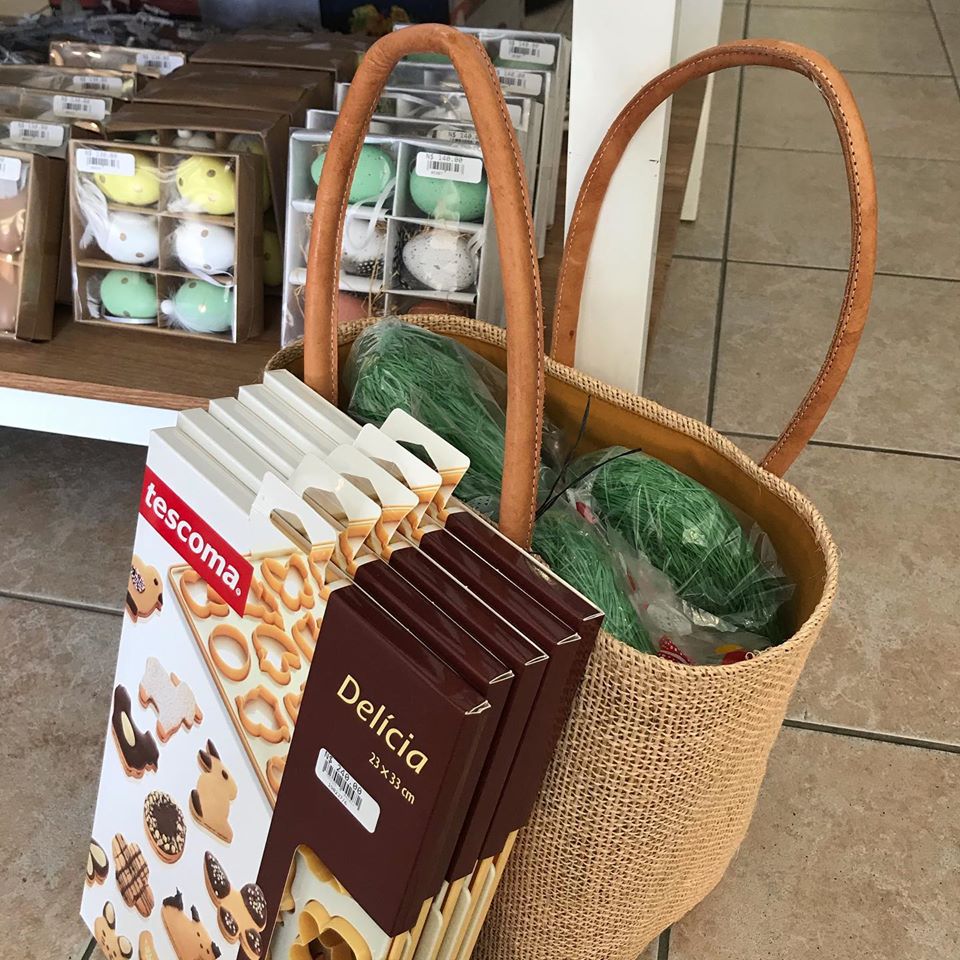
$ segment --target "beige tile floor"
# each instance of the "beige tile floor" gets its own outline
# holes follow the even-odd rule
[[[718,890],[646,951],[642,960],[956,960],[960,955],[960,677],[958,575],[960,568],[960,389],[956,370],[960,341],[960,96],[953,70],[960,70],[960,2],[954,0],[769,0],[727,7],[724,37],[775,34],[816,44],[847,70],[873,139],[880,181],[881,265],[871,318],[854,371],[816,440],[788,475],[821,507],[843,551],[842,585],[835,611],[801,679],[747,839]],[[0,676],[10,731],[1,748],[0,845],[7,868],[0,873],[0,938],[12,956],[82,958],[89,942],[76,911],[116,648],[143,449],[0,430],[0,608],[8,667]],[[647,392],[665,404],[713,423],[758,457],[787,417],[821,360],[840,293],[846,221],[838,150],[819,96],[800,81],[766,72],[737,71],[717,84],[699,221],[683,226],[647,379]],[[569,29],[570,0],[538,14],[537,29]]]

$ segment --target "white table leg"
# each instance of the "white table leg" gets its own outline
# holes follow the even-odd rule
[[[667,105],[658,109],[630,144],[607,192],[595,241],[589,258],[580,313],[576,360],[579,369],[613,384],[638,393],[642,386],[650,299],[652,290],[669,114]],[[643,4],[641,19],[624,0],[574,0],[566,206],[568,227],[582,179],[605,132],[628,100],[651,78],[673,63],[680,2],[672,0]]]

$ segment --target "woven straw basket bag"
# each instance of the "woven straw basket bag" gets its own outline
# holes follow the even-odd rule
[[[330,400],[338,396],[338,365],[367,320],[337,327],[339,253],[349,185],[369,120],[394,63],[411,52],[437,52],[449,55],[463,82],[477,126],[493,198],[504,281],[507,330],[455,316],[418,316],[416,323],[452,337],[508,371],[508,402],[501,530],[522,546],[531,542],[544,403],[554,421],[576,436],[588,397],[592,400],[583,443],[587,449],[616,444],[645,450],[698,480],[754,519],[769,534],[787,574],[796,584],[791,613],[794,633],[787,641],[754,658],[731,666],[683,666],[641,653],[601,633],[529,825],[521,833],[475,952],[482,960],[634,960],[649,941],[703,898],[718,882],[746,832],[772,747],[798,676],[829,612],[837,586],[837,550],[821,517],[809,501],[780,477],[818,426],[847,371],[865,321],[875,261],[875,189],[865,134],[849,89],[837,71],[817,53],[781,41],[750,40],[715,47],[670,69],[647,85],[622,111],[594,158],[581,190],[564,253],[555,323],[554,358],[544,358],[539,276],[522,163],[496,76],[478,41],[448,28],[429,24],[389,35],[371,48],[353,82],[332,138],[318,189],[308,265],[305,340],[278,353],[269,366],[292,369]],[[846,161],[852,212],[851,265],[837,328],[819,375],[792,420],[759,466],[723,437],[701,423],[579,373],[570,364],[587,257],[605,189],[626,145],[644,119],[683,83],[720,69],[751,64],[785,68],[812,79],[832,112]]]

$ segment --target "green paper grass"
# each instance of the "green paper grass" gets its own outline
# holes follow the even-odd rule
[[[626,448],[611,447],[580,460],[570,470],[576,476],[609,459],[584,480],[590,505],[603,525],[613,529],[668,577],[682,599],[737,626],[773,639],[781,639],[775,622],[778,609],[790,593],[790,586],[759,560],[754,547],[733,513],[708,488],[660,461],[637,451],[610,460]]]

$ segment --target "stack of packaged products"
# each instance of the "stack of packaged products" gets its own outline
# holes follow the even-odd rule
[[[357,424],[286,372],[274,372],[237,395],[180,415],[177,426],[156,431],[150,440],[81,914],[106,955],[177,960],[219,956],[396,960],[469,957],[517,835],[528,817],[604,616],[595,606],[451,496],[470,464],[462,453],[401,410],[378,427]]]

